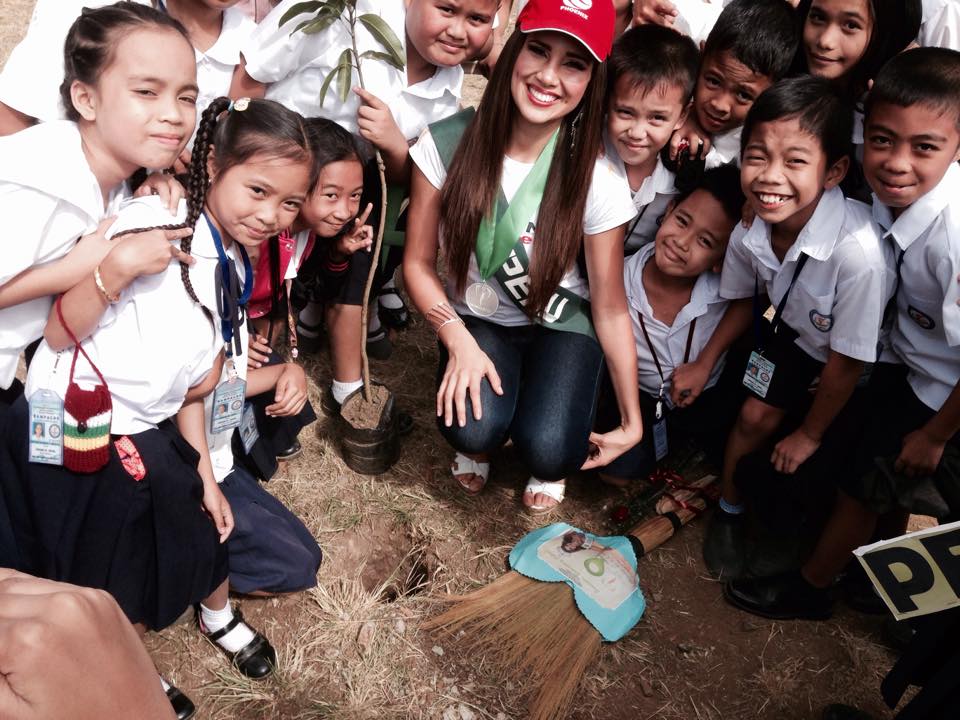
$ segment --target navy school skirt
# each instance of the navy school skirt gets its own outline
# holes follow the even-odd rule
[[[203,484],[197,471],[198,455],[171,422],[129,437],[140,454],[147,473],[139,482],[124,468],[112,441],[110,460],[102,470],[89,474],[74,474],[62,467],[28,462],[28,404],[22,396],[10,409],[3,445],[18,472],[0,477],[5,495],[18,495],[24,499],[20,505],[8,505],[11,524],[25,570],[42,577],[105,590],[114,597],[130,621],[158,630],[171,625],[187,608],[205,598],[227,578],[228,565],[226,546],[221,544],[214,525],[202,508]]]

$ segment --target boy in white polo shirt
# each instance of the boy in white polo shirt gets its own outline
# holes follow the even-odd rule
[[[670,29],[649,25],[630,29],[616,41],[608,62],[608,105],[605,135],[605,152],[617,168],[621,168],[630,187],[637,215],[627,226],[625,249],[628,255],[653,240],[668,205],[677,192],[673,173],[665,167],[659,156],[671,135],[684,121],[696,78],[700,55],[691,40]]]
[[[800,572],[731,584],[725,591],[729,600],[744,610],[774,618],[824,618],[830,615],[831,599],[828,588],[850,559],[853,550],[877,537],[895,537],[905,532],[910,512],[936,516],[942,520],[957,519],[960,508],[960,316],[957,279],[960,268],[960,216],[955,205],[960,186],[960,52],[936,48],[918,48],[894,57],[877,76],[867,102],[863,172],[874,193],[873,215],[884,232],[883,242],[895,253],[896,294],[888,309],[893,326],[868,388],[866,419],[852,465],[839,476],[840,490],[832,516],[814,552]]]
[[[805,76],[781,81],[762,94],[750,111],[744,124],[741,184],[756,218],[749,230],[739,227],[730,239],[722,274],[721,295],[729,299],[753,298],[755,343],[742,380],[748,394],[728,440],[721,477],[722,497],[707,532],[703,555],[710,571],[728,579],[744,572],[743,510],[733,477],[740,459],[759,449],[780,432],[770,460],[777,472],[793,474],[818,448],[826,431],[851,395],[865,363],[875,361],[883,308],[893,286],[879,233],[865,205],[845,198],[837,186],[849,168],[852,110],[826,80]],[[803,412],[810,397],[808,387],[819,376],[819,384],[800,426],[782,438],[781,424],[789,411]],[[775,310],[769,323],[760,315],[772,304]]]

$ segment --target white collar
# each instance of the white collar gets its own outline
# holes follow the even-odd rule
[[[742,126],[722,134],[717,135],[712,138],[712,145],[710,154],[714,154],[718,165],[727,164],[736,160],[740,154],[741,144]]]
[[[461,94],[464,72],[460,65],[451,67],[437,66],[436,71],[428,78],[416,84],[406,86],[403,92],[423,99],[434,100],[440,99],[447,93],[459,98]],[[403,79],[405,79],[405,72],[399,71]]]
[[[879,200],[874,193],[873,214],[874,219],[888,235],[892,235],[896,243],[902,250],[906,250],[912,243],[924,233],[960,191],[960,167],[952,162],[944,176],[936,186],[912,204],[895,220],[890,209]]]
[[[87,159],[82,149],[81,138],[77,124],[71,121],[59,120],[38,124],[14,134],[0,139],[0,181],[10,182],[34,189],[68,203],[83,211],[93,220],[99,219],[104,213],[104,200],[97,180],[89,166]]]
[[[638,191],[633,194],[634,205],[638,207],[645,206],[652,202],[658,194],[671,195],[677,192],[675,185],[675,174],[667,169],[658,154],[656,165],[652,173],[644,179]]]
[[[787,252],[783,262],[794,261],[803,253],[818,261],[826,261],[831,255],[840,237],[846,213],[846,200],[841,190],[835,187],[823,193],[812,216],[800,232],[796,240]],[[771,228],[767,223],[757,218],[745,235],[744,241],[765,264],[774,269],[780,268],[781,263],[777,262],[771,246]]]
[[[255,23],[241,10],[237,7],[230,7],[223,11],[221,31],[215,43],[205,52],[195,51],[198,60],[206,57],[225,65],[236,65],[240,63],[241,50],[245,42],[256,27]]]

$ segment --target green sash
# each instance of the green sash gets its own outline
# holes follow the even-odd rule
[[[481,275],[485,280],[492,275],[515,305],[522,310],[526,304],[529,293],[529,258],[520,236],[534,231],[535,227],[530,220],[541,200],[556,140],[554,135],[514,197],[514,202],[508,203],[500,188],[492,218],[484,218],[478,235],[475,253]],[[553,329],[579,333],[595,338],[589,301],[566,288],[558,286],[548,302],[542,316],[534,319],[540,324]],[[428,126],[445,168],[449,169],[459,141],[476,112],[472,107]]]

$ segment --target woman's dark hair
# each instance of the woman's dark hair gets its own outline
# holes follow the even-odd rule
[[[722,206],[729,218],[736,222],[741,218],[746,199],[741,186],[739,169],[733,163],[722,165],[705,171],[694,186],[684,190],[674,198],[674,207],[679,205],[698,190],[703,190],[713,196]]]
[[[80,117],[72,102],[71,88],[75,80],[93,86],[112,61],[116,45],[126,35],[139,29],[152,28],[170,30],[180,34],[190,44],[189,36],[181,23],[163,12],[135,2],[118,2],[112,5],[94,9],[84,8],[68,32],[63,49],[64,77],[59,89],[62,102],[67,119],[77,121]]]
[[[922,0],[865,0],[873,23],[871,36],[863,56],[839,81],[848,92],[852,101],[858,102],[867,90],[869,81],[873,80],[886,62],[901,52],[915,40],[919,32],[922,19]],[[801,35],[812,6],[815,0],[800,0],[797,11]],[[794,67],[797,72],[808,72],[803,41],[801,41]]]
[[[807,75],[781,80],[762,93],[750,109],[745,120],[741,138],[741,155],[749,143],[753,131],[759,124],[784,119],[797,119],[802,130],[818,138],[830,165],[852,153],[853,105],[840,91],[835,84],[825,79]]]
[[[524,309],[531,318],[540,316],[564,275],[575,263],[583,243],[583,223],[587,194],[600,145],[605,110],[606,70],[603,64],[595,63],[589,84],[578,108],[563,118],[538,215],[534,253],[537,259],[532,265],[528,298]],[[464,133],[452,160],[441,194],[440,224],[446,241],[447,269],[459,294],[464,293],[470,261],[482,219],[491,213],[499,191],[503,162],[516,108],[511,93],[511,78],[514,66],[528,38],[524,33],[514,32],[507,41],[473,120]]]

